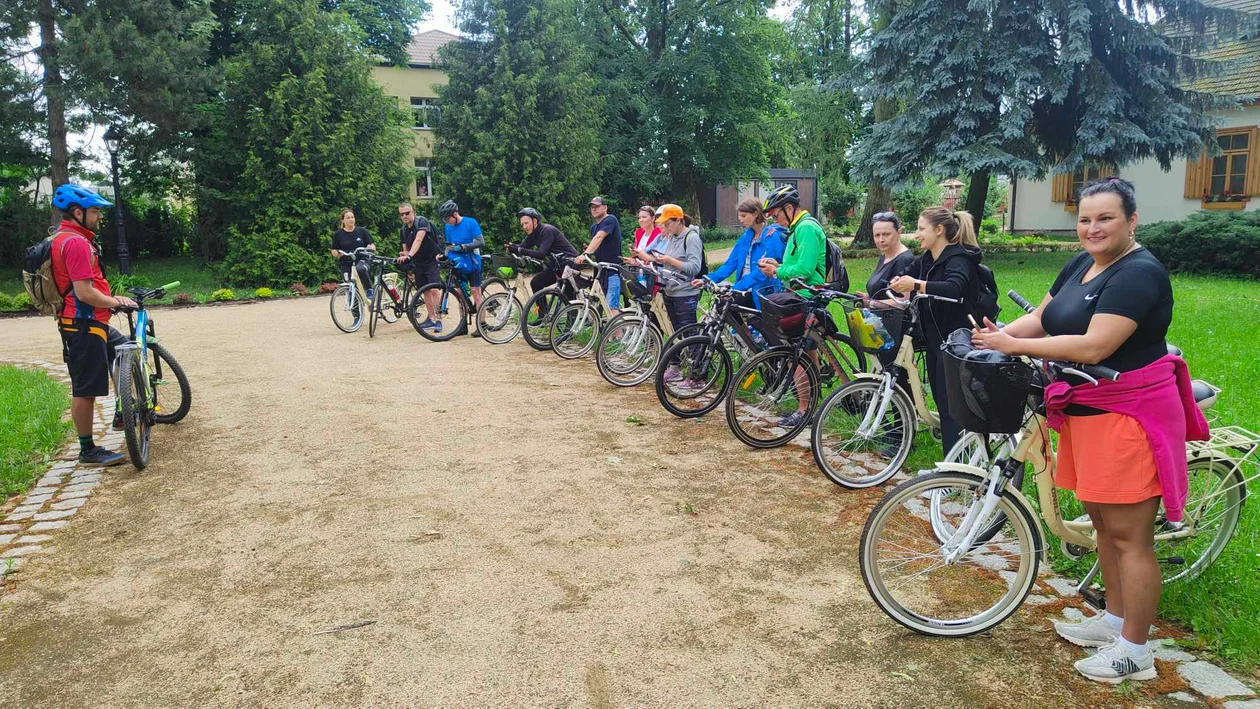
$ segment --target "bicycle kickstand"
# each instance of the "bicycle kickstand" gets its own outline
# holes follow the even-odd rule
[[[1104,611],[1106,607],[1105,591],[1100,588],[1096,588],[1092,587],[1093,581],[1101,570],[1100,561],[1096,559],[1092,566],[1079,583],[1076,589],[1078,594],[1090,605],[1099,611]]]

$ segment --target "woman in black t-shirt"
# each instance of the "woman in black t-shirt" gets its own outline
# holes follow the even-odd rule
[[[1097,533],[1098,553],[1107,592],[1107,612],[1079,623],[1055,623],[1057,633],[1080,646],[1105,646],[1100,653],[1076,663],[1077,670],[1090,679],[1114,683],[1126,679],[1153,679],[1156,674],[1146,640],[1160,597],[1161,571],[1153,549],[1153,530],[1162,495],[1154,453],[1145,430],[1132,416],[1069,404],[1060,432],[1056,486],[1073,490],[1086,507]],[[977,345],[1009,354],[1106,366],[1124,373],[1144,368],[1167,355],[1165,337],[1172,318],[1173,298],[1169,277],[1161,263],[1135,241],[1136,203],[1132,185],[1116,177],[1087,184],[1078,201],[1077,234],[1085,251],[1067,263],[1038,309],[999,331],[991,325],[973,338]]]
[[[367,291],[366,295],[369,302],[374,297],[371,288],[370,270],[366,259],[356,259],[351,256],[344,256],[338,252],[352,253],[358,248],[363,247],[375,253],[376,247],[370,234],[365,228],[356,226],[356,218],[352,209],[344,209],[340,214],[341,227],[333,235],[331,254],[339,258],[340,270],[347,274],[352,264],[362,282],[363,286]]]
[[[900,217],[893,211],[875,213],[872,219],[873,240],[881,255],[867,283],[865,292],[854,293],[865,298],[872,296],[878,299],[887,297],[886,291],[892,279],[904,274],[914,260],[914,254],[901,242],[902,224]]]

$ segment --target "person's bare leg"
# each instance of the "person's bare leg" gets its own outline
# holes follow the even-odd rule
[[[1147,642],[1151,625],[1155,619],[1161,593],[1162,575],[1153,547],[1154,522],[1161,499],[1157,497],[1139,503],[1129,504],[1099,505],[1111,544],[1117,556],[1118,575],[1121,580],[1120,593],[1124,622],[1122,636],[1131,643],[1142,644]],[[1109,585],[1108,591],[1109,605],[1112,592]]]
[[[1108,533],[1101,504],[1095,503],[1084,503],[1096,532],[1097,550],[1103,582],[1106,593],[1106,611],[1117,617],[1124,618],[1123,587],[1123,580],[1118,563],[1118,554]]]
[[[479,309],[482,302],[482,289],[478,286],[476,286],[471,288],[472,297],[475,309]]]
[[[429,289],[424,292],[424,298],[428,319],[435,322],[439,321],[437,315],[440,295],[440,291],[436,289]]]
[[[95,397],[72,397],[71,415],[78,437],[93,436],[94,405]]]

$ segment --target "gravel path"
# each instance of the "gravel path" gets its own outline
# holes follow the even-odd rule
[[[686,422],[666,415],[648,388],[618,391],[603,383],[590,361],[566,362],[517,342],[498,348],[470,338],[439,345],[421,340],[405,322],[383,326],[375,339],[338,333],[329,322],[326,298],[154,312],[160,334],[193,380],[194,407],[184,424],[157,430],[149,469],[113,468],[73,524],[57,534],[54,554],[33,557],[0,601],[0,706],[568,706],[1113,707],[1130,701],[1072,676],[1069,663],[1080,654],[1054,639],[1041,609],[1027,608],[988,635],[954,642],[915,636],[878,613],[862,585],[855,556],[861,526],[880,491],[847,493],[825,481],[803,449],[752,452],[730,436],[721,417]],[[49,321],[33,318],[0,321],[0,355],[56,360],[60,345]],[[318,632],[363,621],[373,624],[324,635]]]

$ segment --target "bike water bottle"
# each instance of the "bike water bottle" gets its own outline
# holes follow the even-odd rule
[[[386,287],[395,302],[401,302],[401,297],[396,287],[392,284],[387,283]]]

